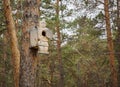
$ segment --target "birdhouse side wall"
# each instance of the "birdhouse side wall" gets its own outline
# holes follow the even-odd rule
[[[38,43],[38,33],[37,29],[34,29],[30,31],[30,48],[32,48],[37,47]]]

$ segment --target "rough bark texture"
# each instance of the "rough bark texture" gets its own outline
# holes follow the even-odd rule
[[[117,28],[118,28],[115,42],[115,48],[117,55],[116,53],[116,57],[118,61],[118,87],[120,87],[120,0],[117,0]]]
[[[22,42],[21,53],[21,57],[20,72],[20,87],[35,87],[36,83],[35,85],[36,73],[37,57],[37,51],[39,51],[35,49],[31,49],[30,46],[30,37],[29,33],[31,28],[34,27],[38,26],[39,12],[39,0],[24,0],[24,9],[23,20],[22,37]]]
[[[15,25],[12,15],[10,4],[10,0],[3,0],[4,9],[6,21],[8,33],[9,35],[11,45],[9,46],[11,46],[12,58],[13,66],[14,70],[13,68],[14,80],[14,87],[19,87],[19,68],[20,58],[20,54],[18,48],[18,43],[16,35],[15,26]]]
[[[111,72],[111,73],[112,87],[118,87],[117,84],[118,84],[117,79],[117,73],[115,63],[114,50],[112,38],[111,30],[110,25],[110,21],[109,10],[108,5],[109,7],[109,1],[108,0],[104,0],[104,9],[105,13],[106,25],[107,37],[108,45],[109,55],[110,55],[109,59]]]
[[[60,27],[59,14],[59,1],[61,0],[57,0],[56,3],[56,7],[57,5],[56,10],[56,19],[57,17],[56,23],[57,37],[58,38],[57,43],[58,59],[59,65],[59,74],[60,72],[59,78],[58,87],[64,87],[64,74],[62,61],[61,50],[61,41],[60,30],[59,25]]]

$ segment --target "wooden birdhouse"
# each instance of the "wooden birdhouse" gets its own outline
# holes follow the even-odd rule
[[[30,47],[36,49],[38,49],[38,53],[47,54],[49,54],[48,49],[49,46],[48,41],[50,39],[52,39],[52,32],[47,28],[46,27],[46,22],[45,21],[41,21],[40,23],[39,21],[39,26],[35,29],[34,27],[30,32],[30,45],[31,43]]]

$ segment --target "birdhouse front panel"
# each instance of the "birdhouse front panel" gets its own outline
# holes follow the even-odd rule
[[[46,37],[46,33],[45,28],[39,28],[38,31],[38,40],[39,38],[38,43],[38,53],[46,54],[50,53],[48,51],[48,45],[49,47],[48,42],[48,38]]]

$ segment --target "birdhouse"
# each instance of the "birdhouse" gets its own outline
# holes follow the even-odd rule
[[[36,49],[38,49],[38,53],[47,54],[49,54],[48,49],[49,46],[48,41],[50,39],[52,39],[52,32],[47,28],[46,27],[46,22],[44,21],[40,21],[39,24],[40,25],[36,28],[32,28],[34,29],[30,30],[30,47]]]

